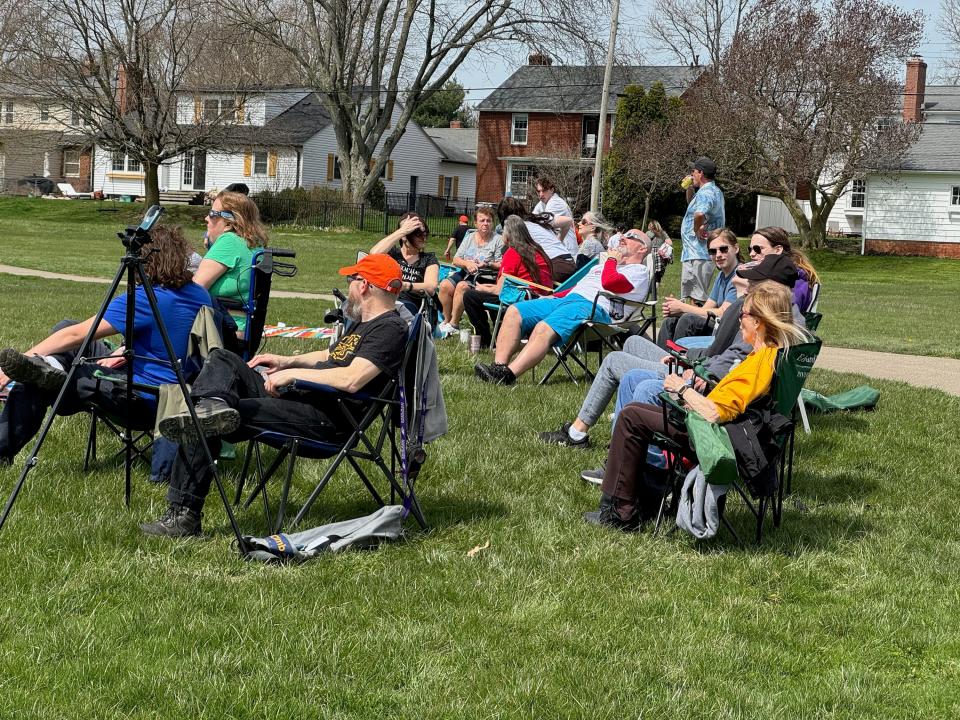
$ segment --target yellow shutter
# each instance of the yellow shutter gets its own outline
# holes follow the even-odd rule
[[[202,117],[202,102],[199,96],[195,96],[194,101],[194,124],[200,124]]]
[[[393,181],[394,177],[394,160],[388,160],[387,165],[387,181]]]
[[[443,175],[440,175],[438,179],[438,190],[437,195],[443,198],[444,194],[444,185],[445,179]]]
[[[245,116],[245,104],[243,100],[240,100],[236,102],[235,113],[236,123],[241,124],[244,122]]]
[[[245,178],[251,176],[252,166],[252,155],[249,153],[245,153],[244,157],[243,174]]]
[[[332,182],[334,178],[335,158],[333,154],[328,154],[327,163],[327,182]]]
[[[277,153],[272,151],[268,153],[268,177],[276,177],[277,173]]]
[[[459,197],[459,180],[458,176],[454,176],[452,180],[452,197]]]

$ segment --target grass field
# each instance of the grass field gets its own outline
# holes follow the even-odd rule
[[[824,284],[820,309],[826,315],[820,331],[827,345],[914,354],[960,358],[960,323],[942,321],[960,284],[960,261],[919,258],[862,257],[854,254],[823,251],[812,254]],[[144,210],[140,204],[106,204],[112,211],[100,213],[98,203],[31,199],[0,199],[0,262],[29,268],[110,278],[116,270],[122,247],[114,234],[128,224],[135,224]],[[368,249],[379,238],[376,234],[345,230],[330,232],[291,227],[272,228],[272,245],[297,250],[300,271],[295,278],[277,278],[277,289],[324,293],[339,285],[336,268],[353,262],[357,249]],[[171,207],[168,219],[182,224],[198,250],[202,249],[203,208]],[[664,281],[664,293],[678,290],[679,270],[676,264],[670,267]],[[308,311],[303,317],[281,317],[289,324],[311,324],[318,317]],[[434,236],[429,249],[440,252],[446,240]]]
[[[136,525],[162,512],[164,489],[147,483],[145,469],[137,470],[131,510],[122,505],[122,467],[105,461],[90,475],[80,471],[85,425],[81,417],[58,420],[4,532],[0,569],[0,717],[5,718],[486,718],[942,718],[960,713],[960,634],[957,625],[960,524],[953,496],[960,491],[960,445],[953,441],[960,399],[895,383],[870,382],[883,392],[877,412],[813,417],[814,433],[798,439],[796,494],[787,501],[784,524],[759,546],[739,547],[726,536],[699,545],[683,536],[622,535],[587,526],[579,516],[596,505],[597,491],[578,480],[578,470],[601,462],[610,427],[602,422],[589,452],[542,446],[535,432],[556,427],[576,411],[585,389],[559,380],[544,390],[526,381],[510,391],[479,384],[472,376],[472,359],[456,341],[439,347],[451,432],[432,446],[418,489],[432,529],[375,552],[349,553],[298,567],[272,568],[242,563],[230,549],[225,514],[213,496],[205,509],[205,539],[173,542],[142,537]],[[1,276],[3,304],[0,346],[29,344],[62,316],[86,317],[103,290],[85,285]],[[373,510],[359,481],[341,471],[308,518],[316,524]],[[828,394],[861,382],[865,378],[814,371],[808,384]],[[294,501],[301,501],[322,472],[322,463],[305,462],[298,473]],[[312,301],[274,300],[274,319],[315,311]],[[253,510],[240,517],[247,532],[262,531],[262,520]],[[8,492],[20,469],[0,467],[0,488]],[[270,346],[280,351],[309,350],[313,345],[287,341]],[[729,515],[744,528],[745,514],[731,501]],[[236,462],[224,470],[231,484]]]

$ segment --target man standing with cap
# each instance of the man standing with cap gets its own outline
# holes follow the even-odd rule
[[[221,437],[233,442],[250,439],[266,429],[287,432],[294,428],[304,438],[334,442],[346,438],[352,429],[346,417],[340,412],[333,396],[308,403],[295,393],[280,394],[297,379],[326,385],[347,393],[362,391],[375,396],[400,369],[408,332],[407,324],[396,311],[396,299],[402,285],[401,266],[385,254],[370,254],[351,266],[338,270],[350,279],[348,302],[345,306],[348,318],[355,323],[331,349],[293,356],[259,354],[247,363],[234,354],[219,348],[211,352],[191,391],[201,429],[214,459],[220,454]],[[147,535],[181,537],[201,534],[200,515],[213,476],[187,411],[163,418],[159,425],[162,435],[182,445],[173,467],[167,497],[169,507],[163,518],[140,526]]]
[[[688,207],[681,226],[682,252],[681,261],[681,297],[687,302],[695,301],[700,304],[708,299],[713,268],[707,250],[707,240],[709,231],[725,226],[724,196],[715,183],[716,165],[709,157],[701,156],[691,163],[692,174],[684,179],[683,185],[687,194]]]

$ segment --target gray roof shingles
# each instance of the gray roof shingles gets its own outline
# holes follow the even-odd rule
[[[924,99],[924,112],[960,112],[960,86],[936,85],[928,85],[925,90]]]
[[[960,124],[936,123],[926,123],[923,128],[917,141],[913,144],[905,155],[900,165],[902,171],[960,172]]]
[[[527,65],[520,68],[478,105],[478,111],[497,112],[525,112],[596,113],[601,100],[604,66],[555,66]],[[677,96],[685,92],[704,70],[685,66],[622,66],[613,68],[608,112],[616,112],[617,97],[627,85],[634,84],[648,88],[656,82],[662,82],[669,96]]]
[[[477,154],[478,132],[477,128],[425,128],[424,132],[428,135],[441,151],[447,161],[456,163],[476,165],[477,161],[476,152]]]

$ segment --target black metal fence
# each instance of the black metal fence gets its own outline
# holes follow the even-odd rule
[[[409,211],[416,212],[426,220],[433,236],[450,235],[456,226],[460,215],[472,216],[475,208],[473,199],[402,193],[385,193],[383,197],[366,203],[352,203],[333,196],[323,197],[266,192],[253,195],[252,199],[256,202],[264,222],[275,225],[284,224],[313,227],[346,227],[378,233],[389,234],[396,226],[398,217]]]

